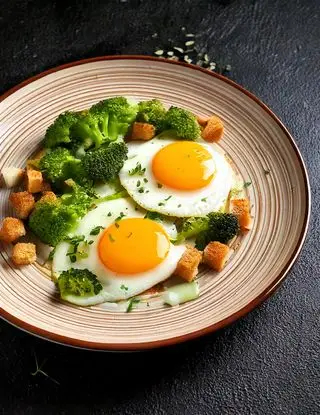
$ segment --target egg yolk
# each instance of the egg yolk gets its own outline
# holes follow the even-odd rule
[[[153,175],[159,183],[175,189],[184,190],[194,190],[202,188],[208,185],[214,176],[215,168],[215,164],[211,154],[205,147],[198,143],[187,141],[179,141],[166,146],[156,153],[152,161],[152,167]]]
[[[105,230],[100,239],[98,249],[100,259],[106,267],[115,272],[123,274],[134,274],[152,269],[162,262],[168,254],[170,247],[170,243],[169,238],[162,226],[158,223],[149,219],[139,218],[129,218],[117,221]]]

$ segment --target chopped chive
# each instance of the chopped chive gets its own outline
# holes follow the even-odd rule
[[[169,196],[164,200],[167,201],[172,198],[172,195]]]
[[[144,183],[148,183],[148,179],[146,178],[143,179]]]
[[[139,179],[136,184],[137,187],[140,187],[141,183],[141,182]]]
[[[146,169],[147,168],[142,168],[141,164],[139,163],[137,163],[136,167],[131,170],[129,170],[129,175],[143,175],[145,173]]]
[[[157,204],[159,205],[157,206],[164,206],[166,204],[162,202],[161,202]]]
[[[128,287],[123,284],[120,286],[121,291],[122,290],[128,291]]]
[[[144,193],[144,188],[142,187],[141,186],[138,190],[139,193]]]
[[[95,241],[92,240],[91,239],[88,243],[88,245],[90,245]]]
[[[245,182],[243,186],[243,188],[247,188],[253,183],[251,182]]]
[[[207,200],[207,198],[202,198],[201,200],[202,202],[206,202]]]
[[[97,226],[91,230],[90,235],[98,235],[103,228],[104,230],[104,227],[102,226]]]
[[[140,301],[140,300],[134,297],[132,297],[129,302],[126,312],[128,313],[132,311],[134,304],[138,304]]]
[[[180,204],[176,207],[180,208],[182,205]]]
[[[110,212],[106,215],[109,217],[113,214]]]

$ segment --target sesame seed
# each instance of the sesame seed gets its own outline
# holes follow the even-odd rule
[[[191,33],[187,33],[189,34],[186,34],[186,37],[192,38],[190,37],[195,37],[195,35]]]
[[[192,40],[190,41],[185,42],[186,47],[187,46],[191,46],[194,45],[195,41]]]
[[[181,53],[184,53],[184,50],[182,48],[178,47],[177,48],[176,46],[172,48],[174,49]]]
[[[156,38],[158,35],[158,33],[154,33],[153,35],[152,33],[152,38]]]
[[[206,62],[210,61],[209,60],[208,54],[205,54],[204,57],[204,61]]]
[[[163,54],[164,51],[160,49],[158,50],[157,50],[153,53],[158,56],[164,55]]]

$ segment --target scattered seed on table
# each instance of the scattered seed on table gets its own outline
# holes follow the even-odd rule
[[[194,45],[195,41],[192,40],[190,41],[185,42],[185,46],[190,46]]]
[[[167,54],[169,56],[173,56],[174,54],[174,52],[172,51],[168,51]]]
[[[195,35],[191,33],[189,33],[185,35],[187,37],[192,38],[190,37],[195,37]]]
[[[154,54],[159,56],[163,55],[163,53],[164,51],[160,49],[161,50],[156,50],[154,53]]]
[[[179,47],[173,47],[173,49],[174,49],[181,53],[184,53],[184,49],[183,49]]]

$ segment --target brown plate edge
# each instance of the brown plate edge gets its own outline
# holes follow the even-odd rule
[[[285,126],[269,107],[262,102],[254,95],[233,81],[221,75],[195,65],[182,62],[178,62],[156,57],[141,55],[113,55],[111,56],[102,56],[75,61],[52,68],[30,78],[13,87],[0,96],[0,102],[18,90],[32,82],[55,72],[75,66],[103,60],[146,60],[175,65],[185,66],[205,73],[231,85],[239,90],[253,100],[269,114],[275,121],[286,135],[296,154],[300,164],[303,174],[306,193],[305,197],[306,201],[306,211],[302,231],[294,251],[287,263],[277,277],[261,294],[248,304],[237,312],[226,318],[206,328],[183,335],[163,340],[158,340],[150,342],[136,343],[107,343],[91,342],[67,337],[52,333],[29,324],[19,319],[0,308],[0,317],[10,323],[14,326],[38,337],[60,344],[78,348],[90,350],[111,351],[140,351],[173,345],[197,338],[223,328],[243,317],[258,306],[269,297],[280,285],[297,259],[305,240],[308,228],[310,216],[311,194],[309,180],[305,164],[301,154],[293,138]]]

